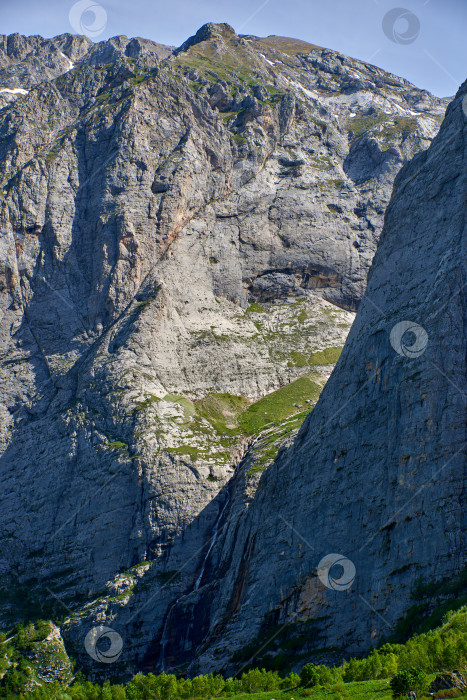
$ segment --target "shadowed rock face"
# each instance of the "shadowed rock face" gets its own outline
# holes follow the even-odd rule
[[[202,668],[211,667],[215,635],[235,648],[251,640],[268,609],[276,611],[276,582],[259,604],[248,571],[263,572],[258,557],[262,499],[265,519],[277,510],[276,493],[283,493],[276,463],[254,496],[261,472],[288,445],[328,377],[361,299],[395,176],[404,162],[429,145],[444,115],[444,102],[377,68],[324,49],[275,38],[238,37],[227,25],[208,25],[177,52],[145,40],[120,37],[93,46],[85,37],[7,37],[2,44],[3,79],[11,101],[0,112],[0,372],[1,572],[11,592],[2,613],[6,619],[26,613],[14,605],[25,584],[35,606],[56,594],[69,606],[106,594],[70,623],[66,639],[80,657],[83,638],[96,616],[116,618],[127,641],[122,658],[128,669],[185,663],[199,657]],[[263,555],[271,558],[271,581],[282,582],[287,600],[315,562],[265,544]],[[306,457],[291,460],[297,493],[284,491],[289,512],[302,511],[311,498],[303,471]],[[352,513],[362,493],[349,477],[344,511]],[[325,466],[315,484],[330,493],[338,481]],[[281,388],[272,403],[248,405]],[[328,512],[320,501],[315,513],[320,522]],[[236,523],[228,530],[236,549],[225,538],[225,522]],[[227,651],[219,649],[219,664],[228,664]],[[366,644],[366,631],[361,628],[356,646]],[[248,621],[248,639],[235,633]],[[327,391],[329,405],[342,402]],[[279,538],[291,541],[285,524]],[[214,530],[217,542],[206,559]],[[51,69],[39,76],[41,60]]]

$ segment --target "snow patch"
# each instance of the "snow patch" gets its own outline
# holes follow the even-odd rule
[[[30,91],[20,88],[16,88],[12,89],[6,88],[0,88],[0,93],[19,94],[26,95]]]
[[[419,116],[419,113],[406,109],[402,108],[401,106],[396,103],[393,103],[394,108],[400,113],[402,114],[414,116]]]
[[[64,72],[68,72],[74,68],[75,66],[71,60],[62,52],[60,52],[61,56],[66,59],[68,63],[68,67],[66,71]]]
[[[260,54],[269,65],[274,66],[275,64],[276,63],[269,61],[271,60],[268,60],[264,54]]]
[[[289,81],[291,84],[300,89],[309,97],[313,99],[318,99],[318,94],[315,92],[307,89],[301,85],[301,84],[296,81]]]

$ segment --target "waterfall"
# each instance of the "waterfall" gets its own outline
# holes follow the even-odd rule
[[[214,524],[212,532],[210,544],[207,552],[204,558],[200,573],[195,582],[192,590],[176,599],[171,605],[168,610],[161,637],[161,650],[159,660],[159,668],[161,672],[165,671],[165,654],[168,641],[168,634],[170,621],[173,609],[179,604],[182,599],[187,597],[194,591],[198,590],[200,586],[207,564],[210,554],[217,540],[220,528],[220,524],[227,507],[230,501],[230,493],[227,491],[226,500]]]
[[[231,500],[231,494],[235,477],[238,473],[253,446],[261,437],[266,431],[264,431],[250,441],[245,451],[244,456],[237,465],[233,476],[226,490],[226,499],[215,521],[208,550],[203,560],[200,572],[192,588],[189,592],[182,595],[173,602],[168,609],[161,637],[161,648],[158,665],[160,672],[165,671],[166,665],[165,653],[169,638],[168,634],[170,622],[173,610],[183,599],[188,597],[193,592],[199,590],[207,565],[212,550],[215,545],[219,535],[221,522],[228,506]]]
[[[231,494],[227,493],[227,497],[219,515],[215,522],[213,529],[213,533],[211,539],[210,545],[203,561],[200,573],[195,583],[193,590],[198,590],[200,586],[207,564],[210,554],[216,542],[219,532],[219,528],[222,518],[227,507],[230,501],[230,495]]]
[[[181,596],[181,597],[175,600],[169,608],[164,625],[162,634],[161,639],[161,649],[159,659],[159,670],[164,673],[165,669],[165,653],[168,640],[168,632],[170,619],[172,611],[181,599],[181,598],[185,596]]]

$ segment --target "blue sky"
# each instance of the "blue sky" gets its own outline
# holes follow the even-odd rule
[[[467,76],[467,0],[236,0],[232,2],[224,0],[91,0],[104,7],[106,22],[100,28],[104,31],[92,39],[98,41],[119,34],[146,37],[166,44],[179,45],[205,22],[229,22],[238,32],[263,36],[275,34],[300,38],[376,64],[440,96],[453,95]],[[75,3],[69,0],[0,0],[0,33],[38,34],[47,37],[75,30],[70,26],[69,11]],[[86,26],[91,26],[96,17],[90,10],[81,17]]]

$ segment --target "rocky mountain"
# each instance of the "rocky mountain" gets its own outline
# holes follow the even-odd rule
[[[398,174],[381,241],[371,270],[368,287],[340,359],[315,408],[291,446],[282,449],[272,466],[263,474],[255,494],[248,493],[246,477],[248,464],[241,468],[230,485],[216,535],[196,587],[182,595],[168,611],[163,633],[144,658],[150,667],[156,659],[193,674],[202,669],[232,671],[251,660],[264,665],[279,662],[287,648],[303,651],[314,659],[328,660],[361,652],[392,633],[411,605],[416,585],[436,593],[440,581],[454,579],[466,567],[465,368],[465,262],[464,258],[467,114],[467,81],[448,110],[446,120],[429,150],[417,156]],[[97,620],[104,610],[129,637],[147,625],[151,610],[157,606],[153,586],[145,607],[140,599],[126,598],[116,606],[97,601],[92,613]],[[70,618],[67,631],[73,633],[83,622]],[[142,579],[152,580],[150,571]],[[176,585],[174,574],[168,584]]]
[[[435,581],[456,576],[466,566],[465,367],[465,213],[467,113],[467,82],[450,106],[441,130],[429,150],[415,157],[397,176],[381,242],[371,270],[368,288],[338,365],[293,445],[282,453],[264,476],[246,514],[234,506],[226,512],[224,533],[211,555],[212,573],[204,588],[184,599],[181,612],[172,613],[172,620],[180,620],[190,605],[194,619],[205,607],[203,633],[197,626],[173,630],[171,652],[176,660],[186,658],[190,642],[195,648],[196,665],[218,668],[245,646],[245,631],[255,627],[262,636],[277,625],[314,628],[316,648],[340,648],[347,653],[359,652],[391,633],[413,600],[411,596],[416,580]]]
[[[124,36],[118,36],[108,41],[95,44],[84,36],[65,34],[49,39],[38,36],[26,37],[19,34],[0,35],[0,108],[15,100],[18,95],[25,95],[33,87],[46,80],[52,80],[81,64],[96,65],[106,62],[110,63],[120,56],[136,59],[143,53],[156,58],[165,58],[171,54],[174,47],[169,47],[147,40],[139,38],[129,39]]]
[[[96,620],[112,623],[124,639],[121,672],[139,667],[226,668],[259,633],[266,616],[282,625],[303,608],[303,624],[330,611],[325,590],[311,615],[316,563],[294,536],[316,541],[309,531],[318,521],[325,555],[337,526],[342,526],[341,550],[350,557],[366,522],[369,531],[400,494],[387,471],[399,448],[407,458],[403,468],[412,476],[410,454],[397,423],[378,431],[391,407],[380,398],[382,362],[393,363],[403,380],[405,364],[383,356],[384,326],[369,360],[365,343],[371,326],[371,294],[357,326],[319,405],[293,440],[332,372],[363,294],[394,180],[402,165],[429,146],[442,121],[447,103],[378,68],[325,49],[287,38],[239,36],[227,25],[207,25],[175,51],[146,40],[119,37],[94,45],[82,37],[3,37],[0,80],[6,105],[0,111],[0,423],[2,616],[6,624],[34,612],[73,613],[61,630],[75,657],[89,667],[82,641]],[[353,648],[368,646],[367,621],[351,596],[338,624],[320,634],[333,645],[356,624]],[[395,295],[411,259],[404,247],[417,238],[407,227],[391,279],[381,273]],[[423,154],[399,174],[412,198],[425,187],[420,178],[404,175],[433,156]],[[405,610],[415,569],[405,568],[407,585],[388,614],[391,621]],[[363,372],[377,372],[371,396],[366,384],[356,409],[349,400]],[[444,171],[437,162],[427,172],[435,211]],[[436,219],[428,206],[406,223],[430,232]],[[436,291],[420,238],[419,266],[427,266],[424,288]],[[366,572],[390,566],[367,553]],[[427,555],[417,549],[421,573],[428,572]],[[438,137],[428,154],[443,152],[445,138]],[[366,597],[383,590],[381,580],[365,590]],[[361,494],[372,485],[368,516]],[[358,469],[350,460],[357,445],[362,451]],[[372,416],[375,433],[368,436],[364,417]],[[369,467],[375,447],[381,473]],[[398,193],[389,212],[404,210]],[[345,445],[333,417],[338,409]],[[415,273],[407,283],[423,286]],[[391,303],[388,294],[372,303]]]

